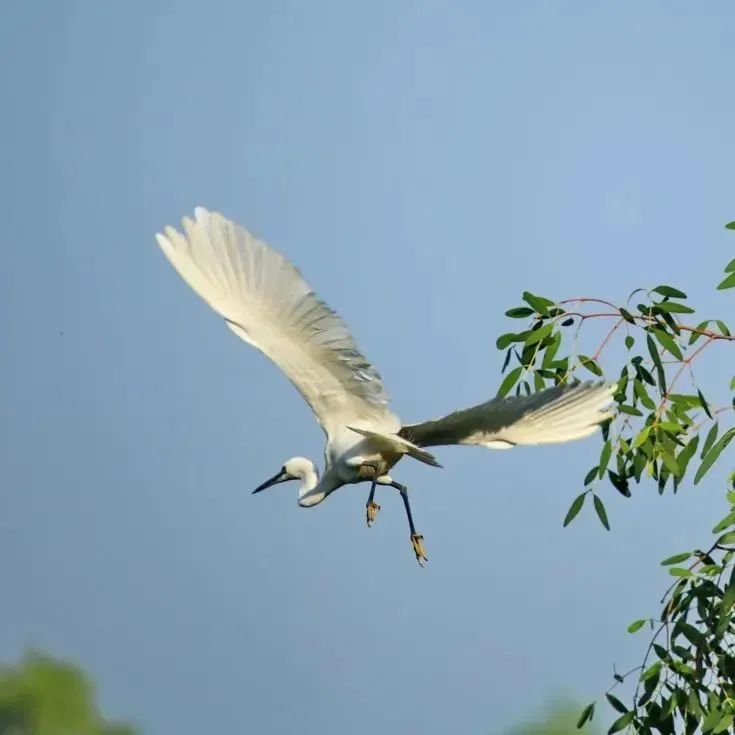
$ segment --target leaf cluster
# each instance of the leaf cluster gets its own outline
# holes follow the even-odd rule
[[[610,529],[608,513],[596,485],[604,479],[620,494],[630,498],[632,486],[652,477],[660,494],[670,487],[676,492],[692,466],[696,466],[694,484],[700,481],[735,436],[735,427],[721,428],[720,419],[724,413],[731,424],[735,397],[725,406],[713,406],[695,382],[694,363],[712,343],[735,341],[728,325],[719,318],[690,323],[683,321],[695,313],[682,290],[668,285],[660,285],[647,291],[635,290],[624,306],[600,299],[577,299],[556,303],[545,297],[524,291],[523,305],[507,310],[507,317],[527,320],[526,328],[499,336],[496,345],[506,352],[502,370],[505,375],[497,396],[522,395],[585,377],[603,377],[602,353],[616,336],[622,339],[627,359],[616,377],[616,419],[602,426],[603,445],[597,462],[585,475],[582,492],[574,498],[564,520],[565,527],[578,515],[590,495],[592,507],[604,528]],[[588,320],[606,320],[610,326],[592,356],[578,350],[580,331]],[[604,306],[604,311],[579,311],[580,305]],[[636,306],[629,304],[635,296]]]

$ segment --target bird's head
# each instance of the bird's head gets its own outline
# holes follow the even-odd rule
[[[286,461],[277,474],[257,487],[253,492],[254,495],[274,485],[297,479],[302,481],[302,488],[299,496],[312,489],[316,484],[318,477],[314,463],[310,460],[302,457],[295,457]]]

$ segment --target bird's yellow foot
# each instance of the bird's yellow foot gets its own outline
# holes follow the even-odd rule
[[[367,526],[370,527],[374,522],[377,514],[380,509],[380,505],[372,501],[371,501],[366,504],[366,516]]]
[[[411,541],[419,565],[423,567],[425,562],[428,561],[423,543],[423,536],[418,534],[411,534]]]

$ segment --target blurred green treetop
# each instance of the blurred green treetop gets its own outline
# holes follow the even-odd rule
[[[94,688],[89,678],[76,666],[37,652],[30,652],[16,665],[0,667],[0,735],[135,735],[135,730],[127,725],[108,722],[101,714],[96,703]]]

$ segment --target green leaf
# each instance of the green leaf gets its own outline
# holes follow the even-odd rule
[[[705,638],[703,634],[692,625],[684,622],[680,619],[677,623],[675,631],[677,626],[681,631],[681,632],[689,642],[698,647],[703,647],[705,644]]]
[[[561,324],[562,327],[565,327],[573,325],[574,321],[573,317],[568,317],[568,318],[562,321]]]
[[[592,702],[585,707],[580,715],[576,724],[577,729],[581,729],[588,721],[591,721],[594,715],[595,703],[596,702]]]
[[[730,330],[724,322],[720,320],[715,320],[715,322],[720,330],[721,333],[725,336],[731,336]]]
[[[638,619],[633,622],[628,626],[627,631],[629,633],[635,633],[643,627],[647,621],[647,619]]]
[[[624,729],[633,721],[635,713],[634,711],[628,711],[619,718],[613,723],[608,731],[608,735],[611,735]]]
[[[642,364],[638,363],[634,363],[635,370],[637,375],[648,384],[654,387],[656,386],[656,382],[651,374]],[[634,360],[637,358],[633,358]]]
[[[666,332],[661,329],[654,329],[654,335],[665,349],[673,355],[679,360],[684,359],[680,349],[673,338]]]
[[[609,522],[607,516],[606,510],[603,502],[595,493],[593,496],[594,507],[602,525],[609,531],[610,529]]]
[[[592,373],[597,376],[601,376],[604,374],[596,361],[589,357],[583,355],[579,355],[580,364]]]
[[[661,564],[663,566],[667,566],[673,564],[677,564],[683,562],[691,556],[691,552],[683,552],[678,554],[671,556],[662,561]]]
[[[625,497],[630,497],[631,495],[627,479],[612,471],[613,470],[608,470],[608,478],[612,485]]]
[[[566,515],[563,523],[563,527],[566,527],[577,516],[583,505],[586,497],[586,492],[584,492],[578,496],[577,496],[571,505]]]
[[[633,383],[634,393],[644,407],[652,411],[656,409],[656,405],[647,392],[641,380],[636,378]]]
[[[644,427],[641,431],[636,437],[632,444],[632,446],[634,449],[639,447],[646,442],[653,426],[648,426]]]
[[[622,404],[618,406],[618,410],[623,413],[634,416],[640,417],[643,415],[641,411],[636,408],[632,406]]]
[[[528,317],[534,314],[534,309],[527,307],[515,307],[517,308],[512,308],[505,312],[505,315],[511,318],[523,318]]]
[[[501,374],[504,373],[509,364],[510,361],[513,353],[513,349],[508,349],[506,353],[506,355],[501,368]]]
[[[697,395],[699,399],[700,404],[709,418],[712,418],[712,413],[709,409],[709,404],[706,400],[704,396],[702,395],[702,391],[697,388]]]
[[[718,533],[731,526],[735,525],[735,512],[731,512],[722,519],[716,524],[712,530],[713,533]]]
[[[525,340],[526,347],[537,343],[541,341],[550,334],[554,326],[552,322],[548,322],[539,328],[532,330]]]
[[[647,681],[651,679],[658,679],[662,668],[662,664],[661,661],[657,661],[641,674],[640,679],[641,683]]]
[[[735,602],[735,583],[730,583],[727,587],[724,593],[720,604],[721,612],[726,612],[730,610]]]
[[[725,268],[725,272],[728,273],[735,272],[735,259],[733,259]]]
[[[717,287],[718,290],[723,290],[735,287],[735,273],[730,273]]]
[[[735,375],[731,380],[729,386],[730,390],[735,390]]]
[[[712,320],[706,320],[699,323],[696,327],[697,332],[692,332],[689,341],[689,345],[691,345],[702,336],[701,331],[707,329],[709,325]]]
[[[709,451],[711,447],[712,447],[717,436],[719,426],[717,421],[715,422],[709,431],[706,437],[705,442],[703,446],[700,458],[704,458],[704,457]]]
[[[552,340],[545,349],[544,356],[542,362],[542,367],[547,368],[551,365],[561,343],[561,332],[557,332],[553,334]]]
[[[665,285],[661,285],[651,290],[666,297],[683,298],[683,299],[687,298],[685,293],[673,287]]]
[[[611,456],[612,450],[612,444],[610,440],[605,442],[602,450],[598,467],[598,474],[599,478],[604,477],[605,472]]]
[[[714,727],[719,723],[723,716],[723,713],[718,708],[713,708],[701,724],[701,730],[703,733],[712,732]]]
[[[586,475],[583,483],[585,486],[590,484],[595,477],[597,476],[598,472],[598,466],[594,466]]]
[[[665,311],[658,310],[660,311],[660,315],[669,327],[674,334],[678,336],[681,334],[681,330],[677,322],[671,314]]]
[[[666,392],[666,385],[665,372],[655,343],[649,332],[646,337],[647,346],[656,370],[658,379],[659,389],[662,395]],[[640,365],[636,365],[636,370],[640,372],[641,368]],[[646,381],[650,384],[653,384],[653,381]]]
[[[670,471],[673,476],[678,476],[680,472],[678,464],[675,457],[671,451],[665,446],[661,454],[661,458],[665,467]]]
[[[500,336],[496,341],[496,345],[498,350],[503,350],[510,346],[511,344],[522,340],[520,338],[518,334],[512,333],[507,333]]]
[[[725,225],[725,228],[733,230],[735,230],[735,221],[732,221]]]
[[[730,545],[735,544],[735,532],[727,532],[717,539],[717,543],[721,545]]]
[[[684,475],[691,459],[696,451],[699,441],[699,435],[694,435],[692,439],[687,444],[683,450],[678,454],[677,461],[681,471],[681,475]]]
[[[692,576],[692,571],[688,569],[679,567],[673,567],[669,569],[669,573],[673,576],[678,577],[688,577]]]
[[[695,715],[700,719],[703,715],[702,707],[698,696],[695,690],[691,689],[687,701],[687,710],[691,713]]]
[[[670,400],[675,403],[680,403],[684,405],[687,409],[694,408],[699,406],[699,402],[696,396],[689,394],[682,394],[672,393],[668,396]]]
[[[522,366],[518,366],[510,371],[503,380],[498,391],[497,397],[504,397],[516,383],[522,374],[523,368]]]
[[[523,300],[527,302],[534,310],[537,313],[543,316],[548,316],[548,306],[554,306],[555,303],[543,297],[537,296],[527,291],[522,294]]]
[[[704,457],[694,479],[694,484],[696,484],[701,480],[717,459],[723,450],[725,449],[735,436],[735,429],[729,429],[709,451]]]
[[[627,714],[628,710],[625,706],[620,700],[610,693],[606,693],[606,697],[611,706],[619,712]]]
[[[671,313],[694,313],[694,309],[688,306],[677,302],[668,301],[666,302],[660,302],[655,305],[663,311]]]
[[[634,325],[636,324],[635,318],[624,308],[620,308],[619,311],[623,319],[628,322]]]
[[[538,371],[534,371],[534,388],[537,392],[543,390],[545,386],[545,382],[543,377]]]
[[[701,391],[701,390],[697,389],[697,392],[700,403],[706,414],[711,420],[713,417],[708,404]]]
[[[631,335],[627,335],[625,338],[624,342],[627,349],[630,350],[634,344],[635,340]]]

